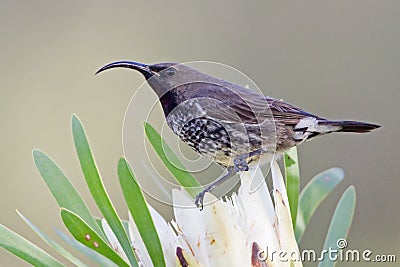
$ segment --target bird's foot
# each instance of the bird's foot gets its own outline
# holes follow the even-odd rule
[[[262,148],[257,150],[252,151],[249,153],[241,154],[234,159],[234,168],[235,172],[244,171],[248,171],[249,169],[249,168],[248,164],[253,160],[250,158],[256,155],[261,155],[263,152]]]
[[[199,207],[201,211],[202,209],[203,211],[203,205],[205,194],[208,192],[210,192],[216,187],[234,175],[236,172],[233,167],[228,167],[226,173],[211,184],[203,190],[203,191],[196,195],[194,203],[198,209]]]
[[[207,191],[208,190],[203,190],[203,191],[196,195],[194,203],[196,206],[196,207],[200,209],[200,211],[203,210],[203,205],[205,194]]]
[[[249,154],[242,154],[238,156],[234,159],[234,170],[235,172],[244,171],[248,171],[249,168],[247,160],[249,158]]]

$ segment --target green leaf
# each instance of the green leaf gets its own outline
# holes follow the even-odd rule
[[[154,266],[165,266],[165,262],[161,245],[156,229],[142,192],[131,171],[125,159],[121,158],[118,163],[118,174],[121,186],[127,205],[136,225],[152,261]]]
[[[292,219],[293,229],[295,229],[297,214],[298,210],[298,206],[300,182],[300,176],[297,149],[295,146],[285,153],[284,158],[285,171],[286,185],[287,192],[291,215]]]
[[[151,144],[161,160],[177,181],[193,198],[202,191],[201,185],[190,172],[188,172],[182,163],[174,153],[167,143],[166,143],[154,128],[149,123],[145,122],[144,126],[146,135]]]
[[[92,153],[82,125],[78,118],[73,114],[72,121],[72,128],[75,145],[82,171],[84,174],[87,184],[95,202],[112,229],[128,258],[131,265],[134,266],[138,266],[135,256],[127,235],[119,218],[111,202],[106,191],[98,170]]]
[[[319,174],[309,181],[300,194],[299,201],[299,206],[297,218],[296,223],[295,234],[297,242],[300,243],[309,221],[317,208],[320,204],[339,183],[344,177],[344,173],[342,169],[338,168],[331,168]]]
[[[58,229],[55,229],[56,234],[64,241],[78,251],[79,253],[84,255],[95,262],[100,266],[109,267],[118,267],[118,265],[113,262],[112,261],[101,254],[79,242],[73,238]]]
[[[38,228],[21,213],[17,210],[17,214],[21,217],[36,234],[50,246],[63,256],[72,263],[77,266],[88,266],[85,264],[69,252],[55,241],[48,236]]]
[[[46,183],[49,189],[56,200],[60,208],[65,208],[72,211],[77,214],[91,227],[103,238],[105,238],[105,236],[101,229],[97,224],[94,218],[83,200],[75,188],[60,168],[44,153],[38,150],[33,150],[33,156],[35,164],[43,179]]]
[[[65,209],[61,209],[61,217],[65,225],[69,231],[76,240],[106,257],[115,263],[119,266],[123,266],[130,267],[100,236],[76,214],[70,211]]]
[[[56,266],[65,266],[57,260],[51,256],[46,252],[29,241],[6,227],[0,224],[0,246],[16,256],[35,266]]]
[[[346,239],[353,219],[355,208],[356,198],[356,194],[354,186],[350,186],[343,194],[336,208],[329,227],[327,235],[325,241],[323,249],[327,251],[330,249],[338,249],[336,250],[344,249],[347,245]],[[323,261],[319,263],[318,267],[332,267],[336,265],[337,261],[333,261],[328,258],[330,257],[325,257]]]

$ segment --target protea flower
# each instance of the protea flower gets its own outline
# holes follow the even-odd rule
[[[168,266],[290,266],[291,261],[289,257],[290,253],[299,253],[294,234],[286,190],[281,172],[277,163],[272,161],[271,167],[274,190],[273,191],[274,205],[262,172],[258,167],[241,174],[241,185],[237,194],[233,193],[232,197],[218,200],[212,194],[207,194],[205,202],[212,202],[201,211],[194,206],[192,198],[182,189],[173,189],[173,195],[174,211],[175,219],[169,223],[153,208],[149,208],[160,239],[166,264]],[[134,222],[130,215],[129,226],[129,232],[132,243],[139,261],[143,266],[154,266],[141,238]],[[115,236],[103,219],[103,228],[112,246],[124,259],[126,257]],[[253,192],[250,192],[250,186],[253,180],[261,181],[261,185]],[[276,255],[283,250],[288,253],[287,261],[283,261]],[[302,266],[301,261],[293,261],[294,266]]]

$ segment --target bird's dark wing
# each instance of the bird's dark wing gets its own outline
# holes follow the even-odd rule
[[[264,97],[267,102],[273,116],[276,120],[280,120],[282,122],[286,125],[296,125],[299,121],[300,120],[306,117],[310,117],[315,118],[319,120],[323,120],[323,119],[315,115],[301,109],[292,105],[281,100],[276,99],[268,97]]]
[[[270,120],[272,119],[286,125],[296,125],[302,118],[311,117],[321,120],[318,116],[314,115],[281,100],[276,99],[260,95],[245,96],[241,97],[235,96],[230,97],[227,101],[223,100],[217,105],[213,104],[212,107],[206,109],[207,116],[219,120],[230,122],[236,122],[250,124],[258,124],[265,120]]]
[[[204,110],[206,116],[213,119],[230,123],[258,124],[264,121],[273,119],[287,125],[296,125],[300,119],[307,117],[312,117],[320,119],[316,116],[281,100],[268,97],[246,88],[233,84],[226,85],[199,82],[195,83],[186,84],[175,89],[181,91],[176,93],[178,95],[183,95],[183,100],[190,99],[196,99]]]

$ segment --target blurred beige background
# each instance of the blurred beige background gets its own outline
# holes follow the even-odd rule
[[[230,65],[246,73],[261,87],[265,94],[288,101],[308,110],[333,119],[354,119],[375,122],[383,125],[382,129],[367,135],[333,135],[315,140],[300,146],[302,185],[318,172],[333,166],[340,166],[346,171],[346,178],[335,192],[325,201],[312,220],[301,247],[320,249],[335,205],[344,189],[353,183],[357,191],[357,205],[355,218],[348,240],[350,248],[370,249],[377,253],[397,254],[400,250],[400,226],[398,153],[400,134],[398,104],[400,97],[400,2],[363,0],[353,1],[307,1],[286,3],[269,1],[249,2],[207,1],[0,1],[0,78],[1,163],[0,174],[0,222],[50,251],[14,212],[16,208],[52,236],[54,227],[62,228],[57,206],[35,168],[31,156],[31,148],[38,148],[47,153],[61,166],[98,215],[84,183],[73,145],[70,126],[71,113],[77,113],[84,124],[107,188],[120,215],[126,218],[126,212],[116,174],[116,162],[122,154],[121,128],[125,110],[134,91],[143,81],[138,74],[126,71],[118,71],[95,77],[94,72],[104,64],[114,60],[129,59],[150,63],[166,61],[184,62],[195,60],[210,60]],[[27,266],[23,262],[0,250],[0,266]],[[171,216],[169,207],[157,205],[165,216]],[[342,263],[338,266],[347,266],[351,264]]]

